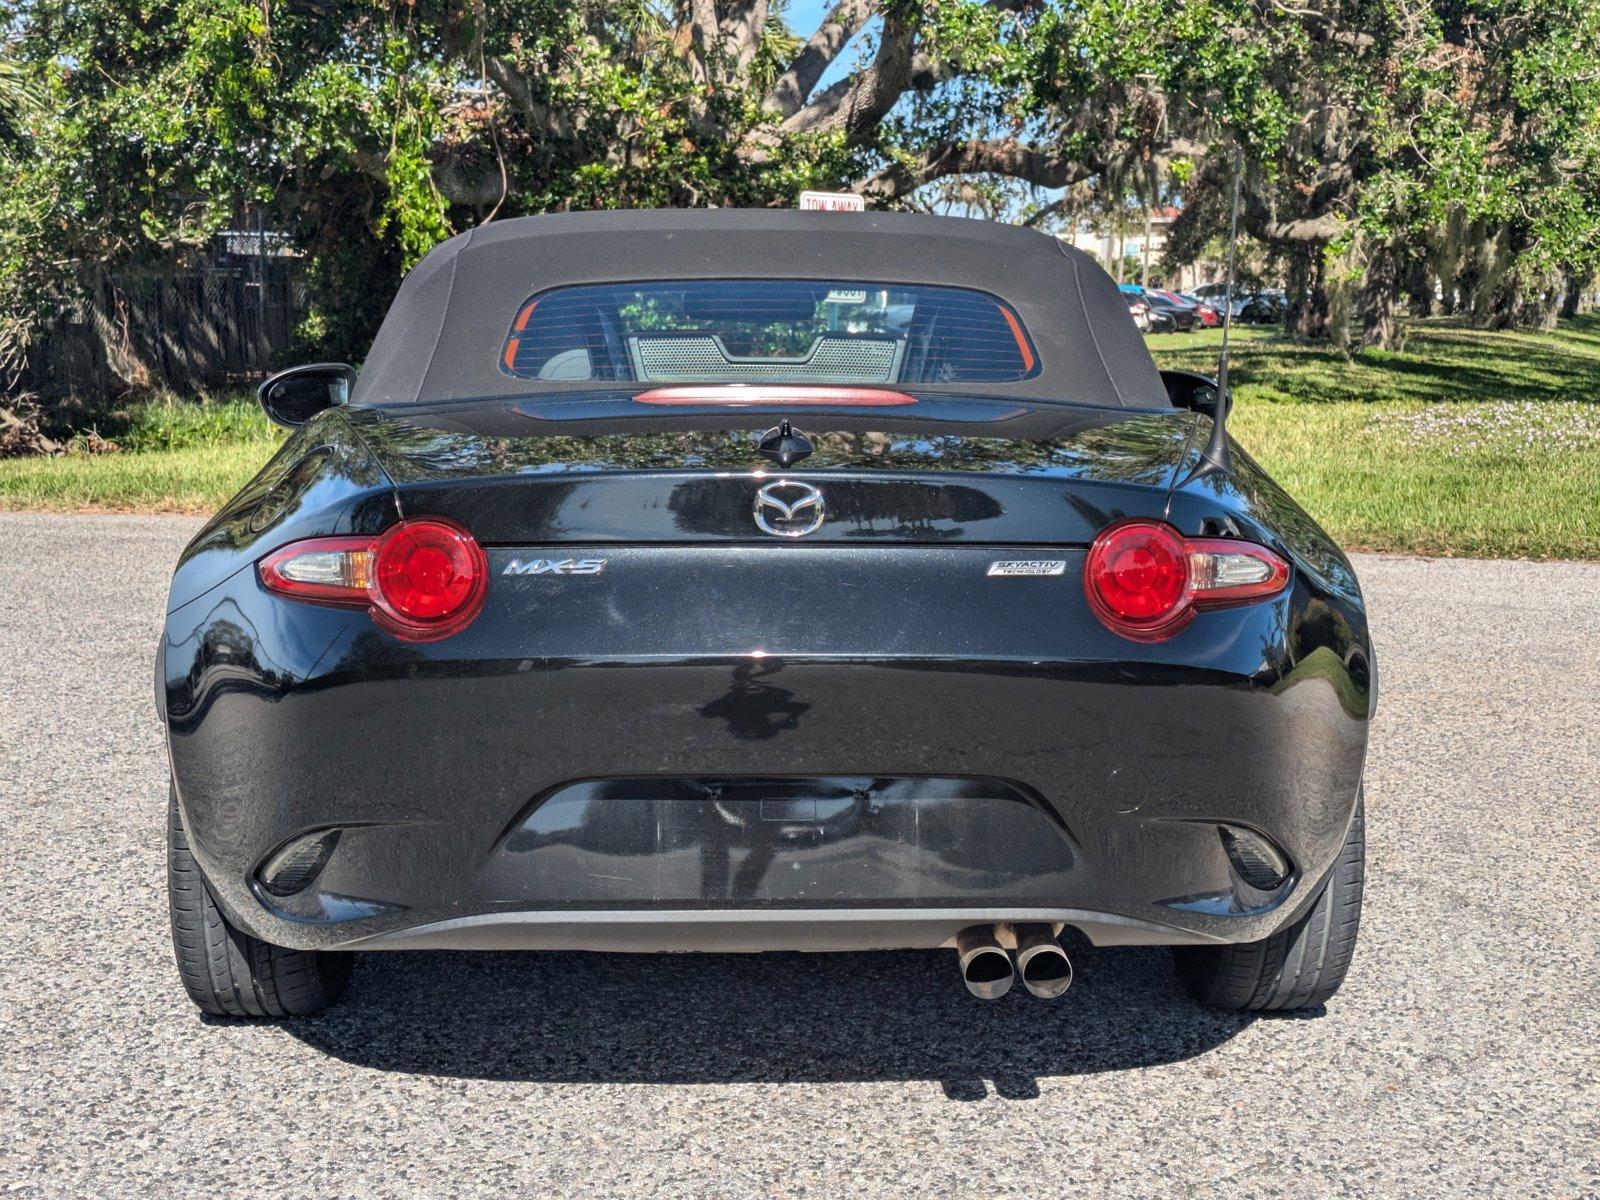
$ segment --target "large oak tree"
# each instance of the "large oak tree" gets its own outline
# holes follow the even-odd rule
[[[86,271],[178,261],[246,217],[289,232],[307,256],[314,305],[302,333],[322,354],[358,354],[403,270],[450,232],[503,216],[599,206],[790,204],[802,187],[851,188],[878,206],[920,206],[933,195],[1004,199],[1009,215],[1042,220],[1178,189],[1189,203],[1179,241],[1197,244],[1218,227],[1236,153],[1245,161],[1245,229],[1288,262],[1300,331],[1321,332],[1329,262],[1369,264],[1381,303],[1446,227],[1504,246],[1493,272],[1520,288],[1538,273],[1526,261],[1588,263],[1597,223],[1593,188],[1567,187],[1594,163],[1595,18],[1584,0],[835,0],[816,31],[792,30],[778,0],[0,0],[0,16],[17,37],[11,52],[45,102],[0,160],[0,354],[47,318]]]

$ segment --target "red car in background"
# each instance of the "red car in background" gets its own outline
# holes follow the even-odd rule
[[[1221,326],[1222,318],[1221,310],[1199,296],[1189,293],[1179,293],[1180,297],[1197,305],[1202,322],[1207,327]]]
[[[1174,304],[1195,309],[1199,324],[1207,328],[1220,326],[1221,322],[1221,313],[1196,296],[1157,289],[1149,289]]]

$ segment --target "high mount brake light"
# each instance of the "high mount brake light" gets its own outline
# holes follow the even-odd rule
[[[258,569],[262,585],[276,594],[312,604],[367,609],[379,625],[403,640],[430,642],[457,632],[471,622],[482,608],[488,585],[488,563],[483,550],[466,530],[438,517],[401,521],[378,536],[316,538],[289,544],[260,561]]]
[[[723,384],[656,388],[638,393],[633,398],[634,403],[655,406],[679,407],[724,406],[841,407],[895,407],[917,404],[915,396],[893,390],[873,387],[737,384]]]
[[[1140,641],[1161,641],[1176,634],[1200,611],[1251,603],[1279,594],[1288,582],[1289,566],[1281,557],[1264,547],[1235,539],[1187,538],[1165,523],[1134,519],[1111,525],[1095,539],[1085,562],[1084,585],[1089,604],[1102,623],[1121,636]]]

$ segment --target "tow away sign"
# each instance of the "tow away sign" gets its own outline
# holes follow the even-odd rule
[[[852,193],[841,193],[806,190],[801,192],[798,206],[800,210],[843,212],[864,212],[864,200],[862,196]]]

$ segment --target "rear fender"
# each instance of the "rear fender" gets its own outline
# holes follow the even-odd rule
[[[169,591],[168,612],[190,603],[276,547],[301,538],[381,531],[399,516],[392,482],[340,410],[319,415],[289,437],[281,449],[200,531],[182,553]]]

